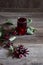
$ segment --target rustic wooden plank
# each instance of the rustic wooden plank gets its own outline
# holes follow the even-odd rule
[[[23,14],[24,17],[29,17],[30,16],[33,21],[31,25],[33,26],[36,27],[37,31],[34,35],[24,35],[24,36],[17,36],[17,39],[14,41],[14,45],[16,45],[16,46],[20,44],[22,44],[29,49],[30,52],[29,52],[29,55],[26,58],[22,58],[22,59],[16,59],[16,58],[12,59],[11,57],[7,57],[7,53],[9,51],[5,50],[6,49],[0,48],[0,65],[3,64],[3,65],[35,65],[36,64],[36,65],[43,65],[43,15],[42,14],[38,14],[38,16],[36,16],[36,14],[34,14],[34,16],[32,14],[29,14],[28,13],[26,14],[25,12],[24,14],[22,13],[22,14],[20,14],[18,13],[18,14],[17,13],[11,13],[9,14],[9,13],[2,13],[0,12],[0,23],[2,23],[5,22],[5,20],[8,18],[8,19],[11,19],[12,21],[15,25],[16,26],[17,23],[17,18],[18,18],[18,16],[22,16],[22,14]],[[15,15],[17,15],[15,16]],[[41,15],[41,16],[40,15]],[[32,16],[33,16],[33,17]],[[34,17],[35,16],[35,17]]]

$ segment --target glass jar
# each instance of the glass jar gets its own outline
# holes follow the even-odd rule
[[[27,29],[26,31],[27,27],[27,19],[25,18],[19,18],[17,22],[17,30],[19,35],[23,35],[26,34],[26,33]]]

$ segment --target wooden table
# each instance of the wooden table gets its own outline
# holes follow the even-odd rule
[[[34,26],[37,30],[37,32],[32,35],[31,35],[17,36],[17,38],[14,42],[14,45],[17,45],[22,44],[30,50],[28,51],[30,51],[28,56],[26,58],[18,59],[14,58],[13,60],[11,57],[7,57],[7,53],[8,51],[2,48],[0,48],[0,65],[2,64],[5,65],[43,65],[43,13],[14,13],[4,12],[0,12],[0,23],[6,22],[5,21],[5,19],[8,19],[12,20],[12,21],[15,25],[16,27],[17,21],[18,16],[19,17],[23,17],[21,16],[29,18],[30,16],[32,20],[33,21],[31,25],[32,26]],[[29,26],[29,25],[28,24],[28,26]]]

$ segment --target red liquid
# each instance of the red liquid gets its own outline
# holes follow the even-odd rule
[[[19,35],[23,35],[26,34],[26,30],[27,26],[26,18],[19,18],[17,23],[17,27],[18,33]]]

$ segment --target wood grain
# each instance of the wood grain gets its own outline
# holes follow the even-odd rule
[[[14,46],[15,44],[16,46],[20,44],[22,44],[29,49],[29,54],[26,58],[18,59],[14,58],[13,60],[11,57],[7,57],[7,55],[8,51],[2,48],[0,48],[0,65],[2,64],[5,65],[36,65],[34,64],[39,65],[43,65],[43,14],[42,16],[43,13],[36,14],[32,13],[34,14],[30,13],[30,14],[28,12],[28,14],[24,13],[25,14],[22,13],[21,15],[21,13],[12,13],[8,14],[10,13],[4,13],[6,12],[2,13],[4,12],[0,12],[0,24],[4,22],[5,22],[5,21],[7,18],[12,20],[12,21],[15,25],[16,27],[17,19],[18,17],[23,15],[25,17],[29,18],[29,15],[31,15],[30,16],[33,21],[31,25],[35,27],[37,30],[36,34],[35,32],[34,35],[27,35],[21,36],[17,36],[17,38],[14,42]],[[15,14],[15,15],[14,16],[14,14]],[[38,15],[38,16],[37,17],[37,15]],[[34,16],[35,16],[35,17],[34,18]],[[29,25],[28,24],[28,26],[29,26]]]

